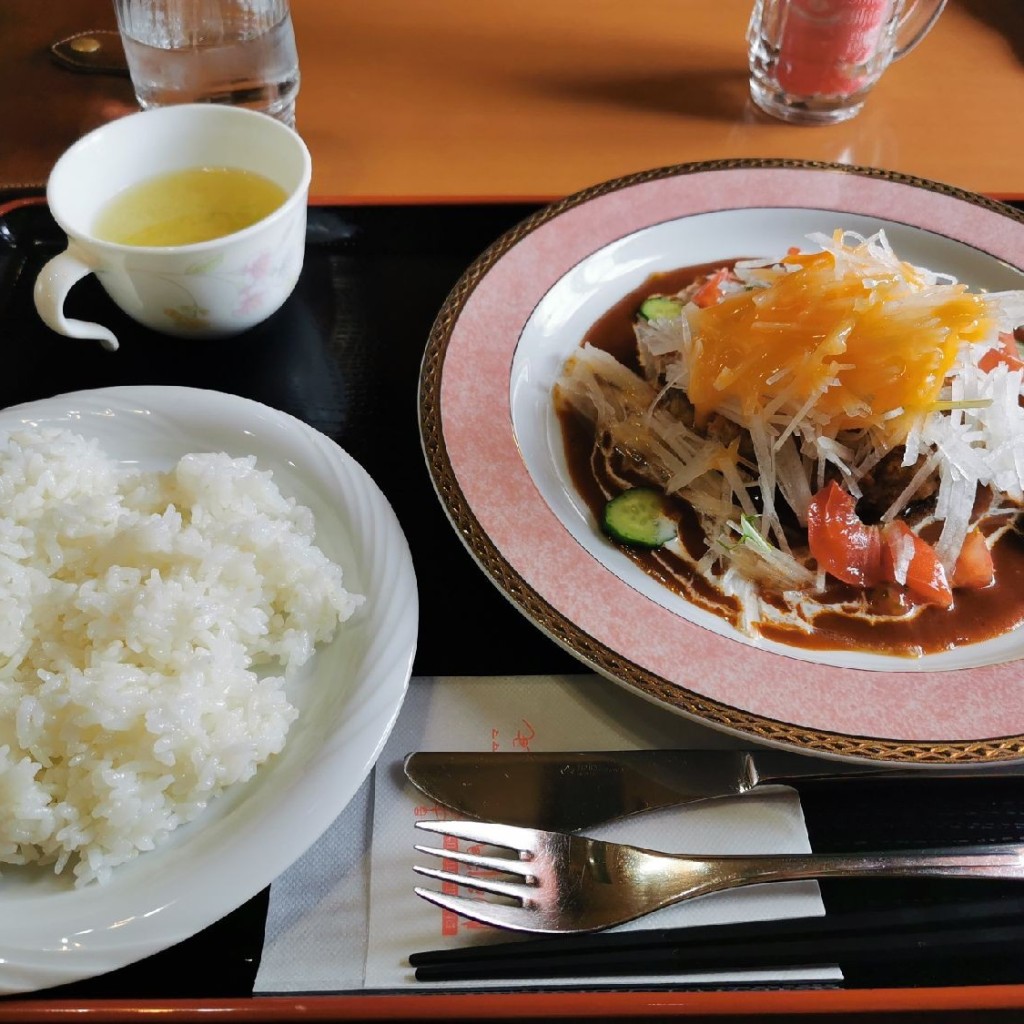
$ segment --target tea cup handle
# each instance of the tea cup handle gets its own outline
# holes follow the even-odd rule
[[[46,325],[58,333],[69,337],[96,340],[108,351],[115,351],[120,346],[116,336],[108,329],[96,323],[65,317],[63,310],[66,298],[73,285],[93,271],[94,267],[79,255],[74,243],[70,243],[67,249],[47,262],[36,278],[33,293],[34,302],[38,313]]]
[[[946,4],[946,0],[912,0],[900,18],[897,30],[897,41],[910,30],[911,34],[905,43],[898,44],[893,53],[893,61],[904,57],[920,43],[934,25]]]

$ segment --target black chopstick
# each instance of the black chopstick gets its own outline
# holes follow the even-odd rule
[[[570,953],[578,948],[611,950],[679,945],[698,946],[757,938],[761,940],[795,936],[838,934],[915,929],[921,927],[964,925],[979,922],[1024,920],[1024,898],[966,901],[923,906],[889,907],[833,914],[674,928],[581,934],[418,952],[408,957],[412,966],[444,962],[502,959],[510,955],[541,958],[557,953]]]
[[[780,957],[825,956],[827,942],[833,952],[815,963],[834,962],[835,951],[841,949],[845,958],[913,955],[914,948],[933,956],[937,948],[953,949],[957,938],[966,946],[979,947],[1000,930],[1024,926],[1024,898],[970,901],[920,907],[890,907],[820,916],[676,928],[583,934],[412,953],[409,960],[419,980],[437,980],[473,977],[554,977],[580,972],[581,960],[585,960],[590,976],[598,963],[650,962],[652,970],[664,970],[666,959],[678,970],[683,960],[706,969],[709,956],[720,966],[731,956],[734,967],[756,954],[763,963],[769,947]],[[883,940],[893,942],[891,955],[881,946]],[[896,942],[898,936],[918,936],[901,944]],[[944,935],[950,941],[943,947],[936,946]],[[932,943],[919,941],[922,934],[931,937]],[[518,973],[495,974],[496,969]]]
[[[724,946],[639,948],[610,951],[580,951],[547,957],[518,959],[512,951],[506,959],[456,963],[450,962],[417,967],[415,974],[418,981],[459,981],[476,980],[582,978],[788,968],[820,967],[828,965],[903,964],[925,961],[962,961],[1018,953],[1024,938],[1024,923],[1010,924],[1001,923],[886,933],[791,938],[770,942],[759,941],[735,942]]]

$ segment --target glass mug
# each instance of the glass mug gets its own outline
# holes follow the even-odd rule
[[[760,109],[781,120],[801,124],[839,123],[855,116],[888,65],[907,54],[923,39],[942,11],[946,0],[755,0],[747,32],[751,98]]]

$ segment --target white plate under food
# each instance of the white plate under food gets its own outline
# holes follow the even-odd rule
[[[566,359],[598,318],[655,272],[741,257],[775,257],[805,243],[808,233],[848,229],[868,235],[883,227],[900,258],[954,275],[975,290],[1024,288],[1024,217],[1008,207],[958,189],[882,171],[786,161],[730,161],[662,169],[602,184],[545,209],[498,240],[464,275],[437,318],[420,376],[421,430],[434,484],[458,532],[489,576],[539,627],[597,671],[676,711],[743,735],[838,756],[935,764],[982,762],[1024,756],[1024,628],[985,642],[914,659],[861,652],[804,650],[741,634],[721,617],[701,610],[649,577],[603,536],[571,481],[551,392]]]
[[[367,473],[332,440],[291,416],[250,400],[217,392],[177,387],[137,386],[72,393],[0,411],[0,433],[24,424],[63,427],[98,441],[108,456],[149,469],[166,469],[187,452],[224,451],[233,456],[256,455],[259,469],[271,470],[281,492],[313,510],[316,522],[316,544],[343,569],[346,590],[365,595],[366,601],[288,685],[289,700],[300,710],[283,751],[262,765],[254,778],[217,797],[197,820],[176,830],[165,844],[115,869],[109,883],[74,889],[70,880],[40,868],[5,868],[0,876],[0,993],[26,992],[98,975],[140,959],[192,936],[263,890],[320,836],[350,801],[374,765],[405,698],[415,650],[418,624],[418,597],[409,546],[389,503]]]

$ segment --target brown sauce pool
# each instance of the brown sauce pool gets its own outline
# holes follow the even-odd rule
[[[884,585],[865,591],[830,579],[825,593],[814,598],[820,609],[812,616],[810,631],[767,622],[754,626],[767,639],[803,649],[861,651],[911,657],[948,650],[1000,636],[1024,622],[1024,539],[1016,529],[1006,531],[994,546],[995,584],[982,590],[955,590],[953,608],[915,607],[900,587]],[[720,261],[656,274],[610,309],[588,330],[581,343],[605,350],[631,369],[638,369],[633,324],[639,304],[652,293],[673,294],[724,263]],[[740,622],[739,600],[726,596],[682,558],[664,549],[650,551],[625,547],[620,549],[645,573],[700,608],[718,615],[736,627]],[[584,417],[559,406],[558,411],[567,463],[573,483],[597,520],[601,519],[605,501],[598,469],[592,464],[593,428]],[[678,498],[680,540],[695,561],[707,550],[706,540],[690,505]]]

